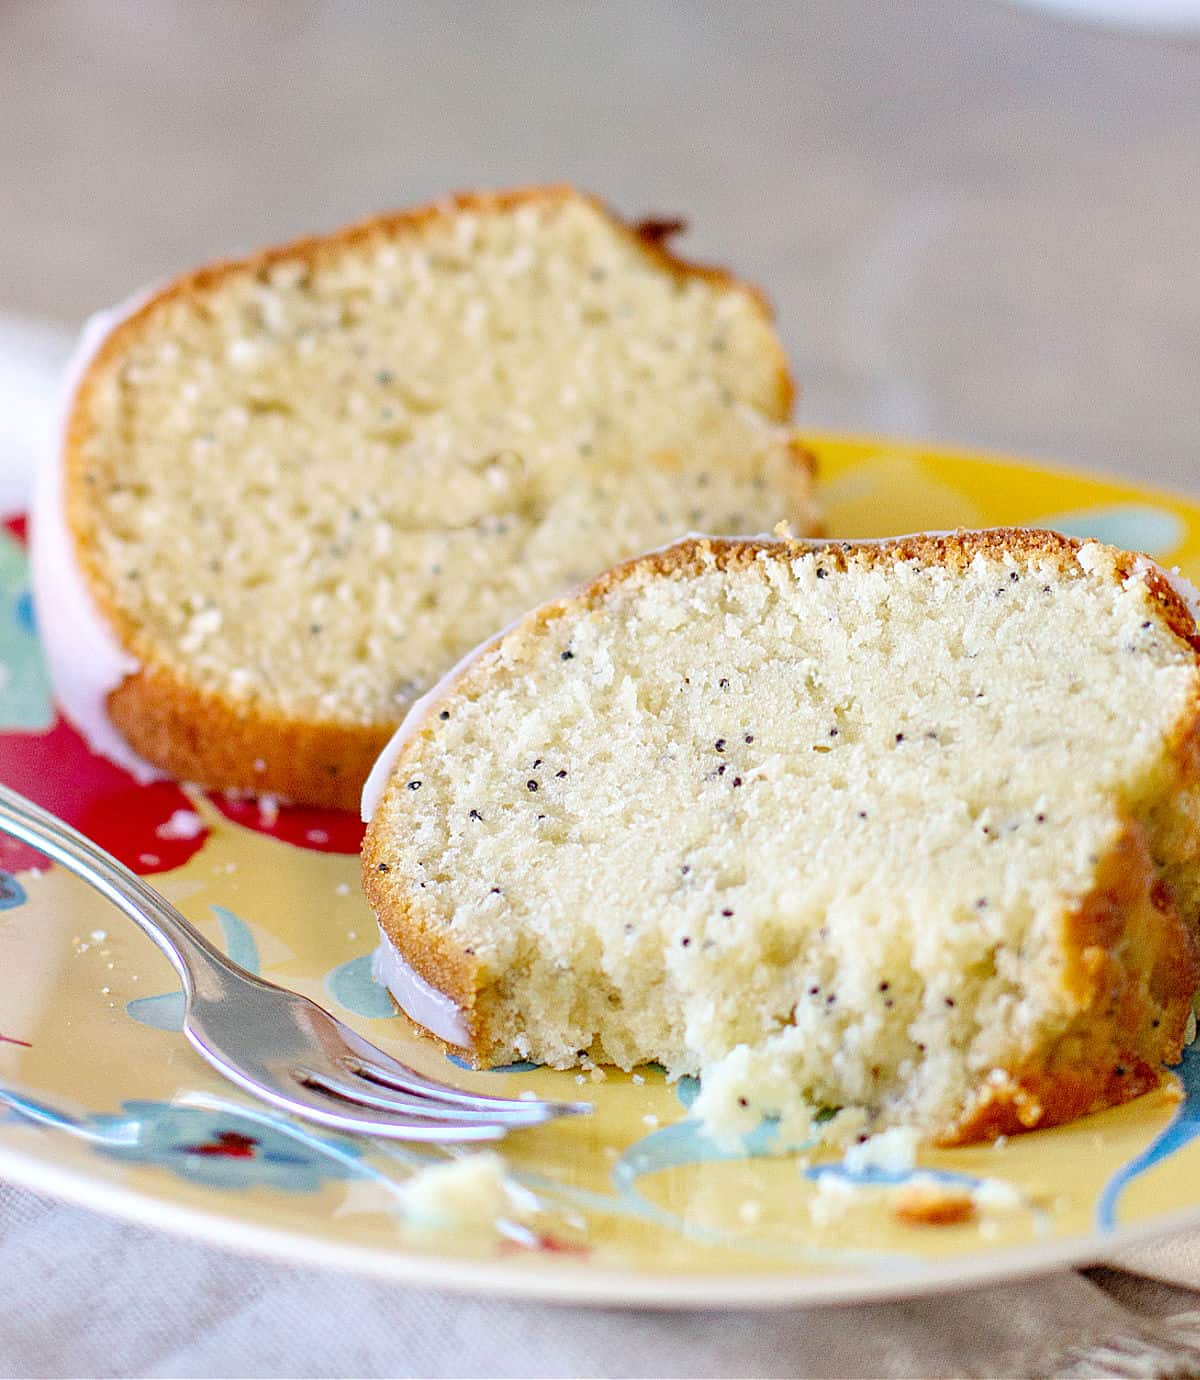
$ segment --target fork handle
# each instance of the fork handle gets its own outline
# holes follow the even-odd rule
[[[212,945],[178,910],[128,868],[68,824],[8,787],[0,784],[0,831],[28,844],[85,881],[133,921],[163,951],[179,975],[187,999],[204,994],[206,968],[255,980]]]

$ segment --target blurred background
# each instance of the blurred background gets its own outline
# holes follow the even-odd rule
[[[304,0],[4,0],[0,5],[0,348],[11,345],[0,405],[17,431],[44,375],[86,313],[195,263],[461,188],[566,179],[600,194],[625,213],[687,216],[685,252],[727,263],[763,285],[775,303],[803,391],[800,419],[813,428],[893,433],[1028,453],[1200,493],[1200,36],[1184,27],[1104,27],[997,0],[609,1],[605,3]],[[1058,9],[1086,10],[1088,0],[1055,0]]]

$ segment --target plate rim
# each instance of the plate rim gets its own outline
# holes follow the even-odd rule
[[[1195,509],[1200,517],[1200,490],[1193,494],[1155,481],[1141,483],[1119,471],[1088,469],[1083,461],[1071,462],[1050,457],[1015,453],[986,445],[960,444],[951,439],[914,439],[882,433],[800,427],[792,427],[798,440],[812,446],[876,446],[883,452],[902,453],[914,457],[999,465],[1048,475],[1054,478],[1084,483],[1093,483],[1124,490],[1148,499],[1156,498]],[[822,478],[818,455],[816,481],[819,486]],[[844,539],[831,534],[827,540],[836,541]]]
[[[1105,1233],[1092,1232],[867,1273],[675,1274],[596,1268],[556,1258],[554,1264],[513,1268],[512,1260],[481,1260],[332,1241],[299,1231],[246,1222],[221,1211],[194,1207],[90,1175],[86,1171],[38,1158],[35,1152],[0,1143],[0,1176],[8,1182],[107,1217],[273,1263],[337,1269],[368,1278],[413,1283],[458,1294],[532,1300],[571,1306],[771,1310],[794,1306],[828,1307],[916,1299],[967,1291],[994,1283],[1040,1276],[1061,1269],[1106,1263],[1126,1249],[1175,1235],[1200,1224],[1200,1204]]]

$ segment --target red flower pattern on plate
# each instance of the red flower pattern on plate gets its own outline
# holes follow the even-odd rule
[[[232,1131],[217,1132],[213,1140],[198,1144],[181,1146],[185,1153],[216,1157],[243,1159],[253,1158],[259,1142],[256,1138]]]

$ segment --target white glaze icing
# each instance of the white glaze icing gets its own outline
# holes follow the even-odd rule
[[[40,639],[58,707],[94,751],[121,766],[143,783],[163,774],[135,754],[111,723],[107,710],[108,695],[139,669],[139,663],[121,646],[95,604],[78,565],[66,519],[63,460],[67,424],[79,385],[92,358],[113,329],[141,306],[150,294],[144,293],[117,308],[92,316],[86,323],[63,380],[59,423],[48,452],[37,471],[30,516],[31,579]]]
[[[427,982],[411,967],[381,930],[379,945],[372,956],[372,977],[389,990],[402,1010],[415,1022],[449,1043],[465,1049],[470,1046],[470,1036],[462,1010],[453,1000]]]

